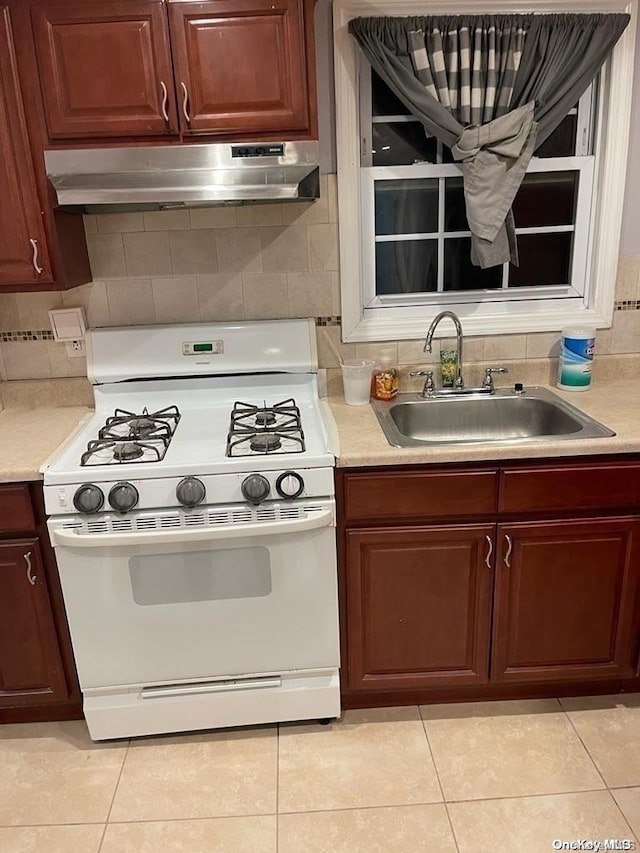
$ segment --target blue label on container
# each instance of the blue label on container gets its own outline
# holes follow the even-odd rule
[[[595,338],[577,338],[563,337],[561,347],[558,375],[558,385],[570,387],[583,387],[590,385],[595,342]]]

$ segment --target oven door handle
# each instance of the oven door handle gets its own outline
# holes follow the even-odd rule
[[[261,536],[298,533],[334,525],[334,510],[329,509],[302,519],[251,524],[242,523],[201,529],[177,529],[127,533],[81,534],[75,529],[52,529],[51,536],[54,546],[81,548],[100,548],[139,545],[145,546],[157,544],[214,541]]]

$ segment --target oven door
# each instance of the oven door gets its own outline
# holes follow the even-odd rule
[[[263,674],[337,667],[339,662],[334,501],[326,500],[307,507],[291,505],[250,509],[211,507],[199,512],[130,513],[125,516],[99,516],[93,521],[78,517],[50,519],[49,527],[57,558],[79,677],[83,689],[120,685],[168,683],[247,674]]]

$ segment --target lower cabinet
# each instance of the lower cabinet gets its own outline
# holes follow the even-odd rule
[[[376,689],[419,688],[433,685],[485,683],[488,679],[491,606],[493,575],[491,565],[494,525],[453,526],[392,528],[382,531],[349,531],[347,535],[349,684],[352,689]]]
[[[49,541],[44,508],[42,484],[35,482],[0,485],[0,723],[76,719],[82,716],[81,699],[54,553]]]
[[[491,680],[498,682],[590,679],[600,677],[625,678],[633,675],[637,650],[634,617],[640,578],[640,522],[635,518],[595,518],[588,521],[550,521],[498,525],[498,538]]]
[[[63,701],[68,695],[50,599],[38,539],[0,541],[0,584],[2,617],[0,621],[0,706]]]
[[[583,491],[573,492],[572,463],[511,466],[489,469],[436,466],[399,470],[397,479],[404,484],[404,502],[377,500],[393,479],[389,468],[338,471],[341,608],[343,640],[343,691],[346,708],[378,704],[402,702],[403,691],[409,702],[518,696],[553,695],[553,691],[579,692],[582,683],[587,690],[640,690],[640,509],[635,500],[640,473],[621,460],[619,478],[612,460],[588,466],[583,459],[574,463],[583,481]],[[592,493],[588,508],[579,506],[587,484],[606,475],[608,488],[599,491],[601,507],[594,513]],[[461,497],[457,508],[454,493],[448,493],[446,509],[437,499],[442,490],[432,488],[453,476]],[[477,517],[468,499],[481,481],[488,490]],[[538,484],[543,473],[554,510],[545,512]],[[517,481],[517,508],[510,488]],[[418,520],[415,507],[424,508]]]

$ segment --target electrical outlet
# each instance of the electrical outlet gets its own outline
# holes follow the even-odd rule
[[[84,340],[75,340],[66,343],[66,349],[68,358],[74,358],[81,357],[85,356],[85,345]]]

